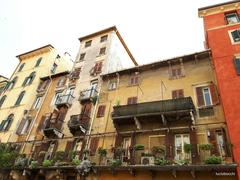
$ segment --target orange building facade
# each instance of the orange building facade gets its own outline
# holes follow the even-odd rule
[[[212,53],[212,58],[216,74],[217,82],[218,80],[219,91],[224,110],[226,120],[233,149],[234,158],[237,163],[240,163],[240,137],[239,139],[240,131],[240,108],[239,103],[240,93],[239,95],[240,87],[240,21],[240,1],[232,1],[211,6],[205,7],[199,9],[199,16],[203,18],[206,43],[206,47],[211,49]],[[240,179],[240,168],[238,168],[238,176]]]

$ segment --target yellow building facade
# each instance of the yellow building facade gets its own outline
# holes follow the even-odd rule
[[[0,75],[0,96],[1,94],[4,90],[4,89],[8,82],[8,78],[5,77]]]

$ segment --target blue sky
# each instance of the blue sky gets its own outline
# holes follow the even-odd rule
[[[148,63],[154,61],[204,50],[203,42],[204,38],[202,19],[198,18],[197,12],[199,7],[201,7],[223,2],[223,0],[174,0],[168,1],[146,0],[114,0],[116,1],[108,0],[50,0],[21,0],[0,0],[0,75],[10,77],[19,62],[15,56],[48,44],[51,44],[62,53],[69,52],[74,60],[79,47],[78,38],[113,25],[116,25],[136,60],[141,64]]]

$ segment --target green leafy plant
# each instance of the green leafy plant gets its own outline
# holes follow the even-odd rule
[[[42,164],[44,168],[45,167],[49,167],[53,165],[53,162],[50,160],[44,160]]]
[[[190,153],[192,150],[192,145],[190,144],[184,143],[184,152],[186,153]]]
[[[38,161],[31,161],[30,165],[28,166],[31,168],[37,168],[38,164]]]
[[[81,161],[82,160],[77,159],[73,159],[72,162],[72,164],[76,166],[80,165]]]
[[[205,160],[205,164],[221,164],[222,160],[221,157],[220,157],[213,155],[214,156],[210,156]]]
[[[17,158],[14,165],[17,167],[26,167],[28,162],[28,159],[27,159],[25,154],[22,154],[18,157]]]
[[[98,155],[99,153],[100,157],[106,157],[107,154],[107,150],[100,147],[98,150]]]
[[[165,165],[169,164],[169,161],[163,159],[157,158],[156,158],[154,162],[155,165]]]
[[[70,158],[73,159],[74,159],[77,154],[77,151],[70,151],[69,154]]]
[[[89,155],[90,154],[90,150],[89,149],[85,149],[84,151],[83,149],[83,154],[85,155]]]
[[[137,150],[135,151],[140,150],[144,150],[144,145],[140,144],[136,144],[134,147],[134,150]]]
[[[54,161],[63,161],[65,157],[65,152],[63,151],[57,151],[54,156]]]
[[[18,154],[15,149],[14,147],[9,144],[2,144],[4,143],[0,144],[0,168],[12,167],[13,166]]]
[[[151,153],[142,153],[142,156],[147,157],[152,157],[154,155]]]
[[[180,165],[186,165],[190,163],[190,160],[186,159],[182,160],[178,160],[174,162],[177,164]]]
[[[121,102],[122,101],[118,100],[116,102],[116,106],[120,106]]]
[[[117,158],[121,158],[125,150],[121,147],[116,147],[118,148],[114,148],[114,154]]]
[[[111,165],[111,166],[116,167],[118,167],[122,165],[122,162],[118,159],[114,159],[116,160],[112,160]]]
[[[199,149],[205,151],[212,150],[213,149],[213,145],[211,144],[200,144],[199,147]]]
[[[165,155],[165,148],[160,146],[153,146],[151,150],[154,156],[163,155]]]

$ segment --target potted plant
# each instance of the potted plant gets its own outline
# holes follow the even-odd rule
[[[29,168],[33,168],[31,169],[36,168],[37,168],[38,164],[38,161],[36,161],[32,160],[30,163]]]
[[[165,165],[169,164],[169,161],[165,160],[166,159],[155,158],[154,163],[156,165]]]
[[[53,162],[50,160],[44,160],[42,164],[43,167],[49,167],[53,165]]]
[[[80,165],[81,164],[81,160],[77,159],[73,159],[72,162],[73,165],[76,166]]]
[[[112,160],[111,165],[113,167],[118,167],[122,165],[122,164],[121,160],[117,159],[113,159],[115,160]]]
[[[186,163],[189,163],[191,161],[191,157],[192,145],[187,143],[184,143],[184,151],[186,154],[186,158],[185,156]]]
[[[99,160],[99,164],[103,164],[101,163],[105,164],[106,163],[102,162],[104,158],[105,158],[107,154],[107,150],[100,147],[98,150],[98,153],[100,157]]]
[[[205,164],[221,164],[222,160],[221,157],[220,157],[213,155],[214,156],[210,156],[205,160]]]
[[[153,155],[156,157],[164,159],[165,157],[165,147],[157,146],[153,146],[151,150]]]
[[[213,149],[213,145],[211,144],[200,144],[199,147],[200,151],[203,151],[204,159],[205,161],[207,157],[208,156],[210,155],[210,151]]]
[[[28,163],[28,159],[26,158],[26,154],[22,154],[18,157],[17,158],[14,165],[16,166],[14,167],[22,167],[20,168],[26,167]]]
[[[140,150],[144,150],[144,145],[140,144],[136,144],[134,147],[135,152],[136,151]]]

